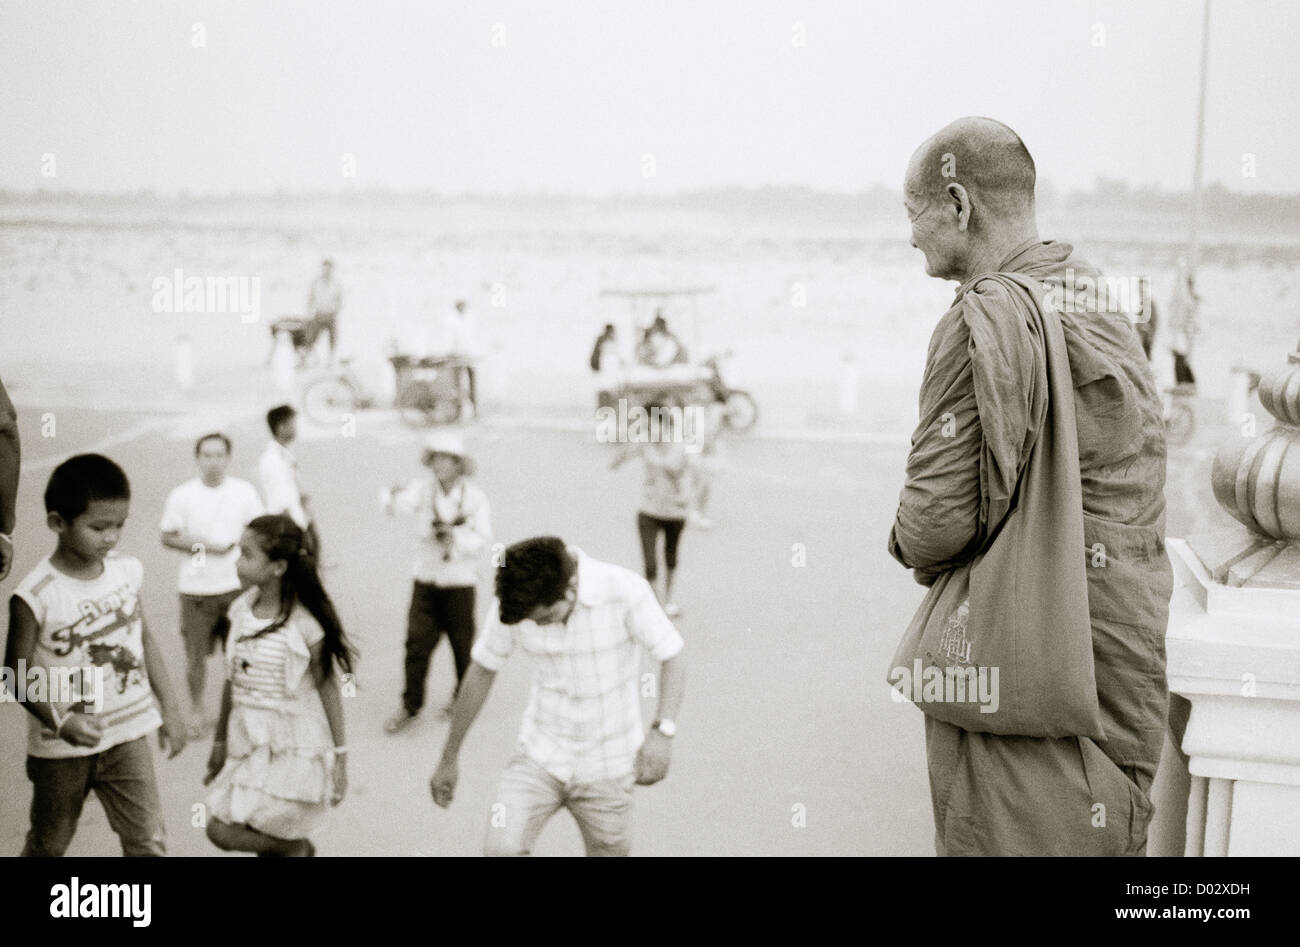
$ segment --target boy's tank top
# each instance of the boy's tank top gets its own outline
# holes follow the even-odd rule
[[[138,600],[144,568],[137,558],[108,554],[101,576],[92,580],[75,579],[53,568],[48,556],[23,579],[13,594],[29,605],[40,627],[31,665],[46,669],[47,699],[52,698],[60,719],[72,709],[60,698],[81,697],[94,704],[93,711],[103,727],[101,741],[94,747],[72,746],[29,714],[28,753],[34,757],[63,758],[93,755],[152,732],[161,725],[161,717],[150,687],[144,661],[142,617]],[[74,681],[73,687],[62,687],[59,677]],[[74,693],[78,683],[91,692]]]

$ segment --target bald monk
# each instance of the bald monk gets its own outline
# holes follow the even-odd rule
[[[1042,284],[1061,320],[1075,403],[1086,549],[1079,550],[1079,568],[1085,570],[1096,683],[1105,737],[1049,739],[968,732],[926,715],[927,756],[939,855],[1143,855],[1152,808],[1148,795],[1159,760],[1168,702],[1164,639],[1173,575],[1164,551],[1166,454],[1160,400],[1138,336],[1126,312],[1111,312],[1097,270],[1074,255],[1071,245],[1039,239],[1034,205],[1035,163],[1011,128],[987,118],[963,118],[942,129],[916,151],[905,174],[905,205],[912,224],[912,245],[924,253],[927,275],[959,283],[954,301],[933,332],[920,394],[920,422],[913,436],[904,488],[889,542],[890,553],[924,585],[967,561],[1004,515],[1027,454],[1026,435],[1037,422],[1027,406],[1043,399],[1029,394],[1043,374],[1044,340],[1029,330],[1026,305],[1043,306],[1027,292],[980,276],[997,272],[1021,274]]]

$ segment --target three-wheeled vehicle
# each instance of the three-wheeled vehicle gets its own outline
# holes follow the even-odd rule
[[[603,289],[600,298],[622,300],[626,305],[624,316],[611,321],[619,340],[614,349],[618,364],[602,364],[599,372],[598,405],[616,406],[621,398],[629,405],[645,406],[650,399],[667,392],[677,395],[686,404],[722,404],[724,423],[730,428],[742,432],[756,424],[758,408],[750,392],[730,387],[722,378],[721,361],[733,354],[727,350],[699,360],[700,323],[698,298],[716,292],[715,286],[671,288]]]

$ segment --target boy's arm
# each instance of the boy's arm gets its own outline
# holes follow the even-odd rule
[[[40,701],[24,700],[21,705],[47,728],[72,745],[92,748],[100,741],[101,725],[94,716],[74,711],[61,715],[56,713],[53,703],[49,699]],[[27,603],[16,595],[10,598],[10,621],[5,656],[5,666],[11,668],[16,682],[20,669],[31,666],[40,628],[38,620]]]
[[[21,667],[30,667],[39,631],[38,622],[29,605],[16,595],[10,598],[9,632],[6,647],[4,665],[11,669],[16,683]],[[22,706],[45,726],[52,730],[56,730],[60,721],[56,721],[52,705],[44,701],[23,701]],[[18,695],[15,690],[13,696],[16,701]]]
[[[159,735],[160,748],[168,749],[168,758],[175,758],[184,748],[187,741],[187,729],[164,662],[153,639],[148,625],[141,610],[143,658],[150,685],[159,703],[164,725]]]

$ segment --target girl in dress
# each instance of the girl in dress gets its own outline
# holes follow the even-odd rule
[[[614,470],[637,453],[645,464],[642,498],[637,517],[637,526],[642,548],[645,577],[654,589],[668,617],[677,618],[681,613],[672,596],[678,557],[678,545],[693,501],[691,475],[681,427],[684,407],[680,399],[668,393],[661,393],[644,406],[647,417],[651,418],[649,440],[623,444],[610,467]],[[657,585],[658,535],[664,534],[664,589],[660,597]]]
[[[307,837],[321,816],[344,799],[347,783],[344,726],[338,672],[350,675],[354,656],[330,598],[321,585],[315,564],[304,546],[304,532],[286,515],[254,518],[242,534],[236,570],[245,592],[231,605],[226,650],[228,673],[205,783],[209,784],[207,837],[219,848],[268,856],[311,856],[316,851]]]

